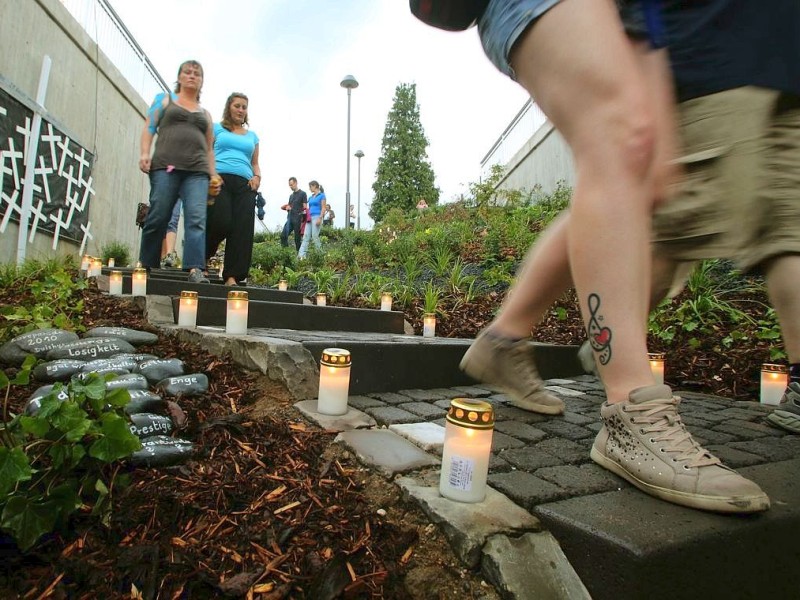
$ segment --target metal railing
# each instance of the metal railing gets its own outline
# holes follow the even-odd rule
[[[147,103],[159,92],[168,90],[169,87],[145,54],[114,10],[106,0],[60,0],[65,7],[126,79]]]
[[[547,121],[547,118],[535,102],[529,99],[499,137],[481,161],[481,176],[487,176],[492,166],[498,164],[506,166],[513,157]]]

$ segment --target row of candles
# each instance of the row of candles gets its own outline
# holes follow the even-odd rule
[[[760,403],[772,405],[779,405],[788,383],[788,368],[783,365],[766,363],[762,365],[760,381]],[[248,294],[244,291],[232,291],[228,293],[226,319],[226,333],[233,335],[242,335],[247,333],[248,306]],[[196,327],[198,296],[196,291],[183,291],[180,296],[178,325],[184,327]],[[648,359],[656,383],[663,384],[666,359],[666,353],[650,353]],[[133,270],[132,283],[132,296],[142,296],[146,294],[147,271],[141,267]],[[109,294],[114,295],[122,295],[122,272],[112,271],[109,282]],[[435,337],[435,314],[426,314],[424,318],[423,337]],[[392,298],[390,294],[386,293],[382,295],[381,310],[391,310]],[[317,304],[325,307],[325,294],[317,294]]]

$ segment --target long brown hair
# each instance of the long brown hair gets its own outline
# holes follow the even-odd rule
[[[249,99],[245,94],[234,92],[228,98],[226,102],[221,123],[223,127],[229,131],[233,129],[234,125],[232,121],[230,108],[233,101],[237,98],[241,98],[249,103]],[[246,113],[243,123],[243,125],[248,125],[248,114]]]
[[[179,80],[180,74],[184,68],[184,67],[189,66],[195,67],[199,69],[201,76],[204,80],[204,70],[202,66],[198,61],[194,60],[187,60],[182,63],[179,67],[178,73],[176,77],[174,92],[179,94],[181,87]],[[202,83],[198,90],[197,95],[197,100],[199,101],[201,93]]]

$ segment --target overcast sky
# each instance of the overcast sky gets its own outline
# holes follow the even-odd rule
[[[347,128],[347,91],[339,86],[345,75],[352,74],[361,84],[351,95],[351,202],[356,205],[358,194],[358,161],[352,154],[360,148],[366,155],[361,160],[362,228],[371,225],[367,213],[385,124],[398,83],[416,83],[422,125],[430,141],[428,152],[444,202],[455,198],[480,176],[480,161],[528,98],[522,89],[499,73],[485,58],[475,28],[463,33],[449,33],[426,26],[410,15],[407,0],[110,0],[113,7],[168,84],[174,84],[179,64],[190,57],[203,63],[205,74],[202,103],[218,121],[229,93],[236,91],[248,95],[250,128],[260,137],[261,190],[268,202],[266,223],[271,230],[282,226],[286,215],[278,207],[289,198],[288,176],[296,176],[305,191],[311,178],[320,181],[337,215],[337,226],[343,225],[346,186]]]

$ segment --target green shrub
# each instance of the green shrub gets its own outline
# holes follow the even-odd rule
[[[254,244],[251,263],[253,267],[262,271],[267,274],[270,274],[278,268],[291,267],[295,267],[297,260],[296,252],[293,247],[283,247],[276,243],[270,242],[262,242],[264,243]]]
[[[12,535],[22,550],[29,550],[45,534],[65,526],[70,516],[83,506],[91,507],[91,512],[107,524],[110,518],[112,492],[124,483],[111,465],[141,448],[141,442],[130,430],[123,408],[130,400],[129,391],[122,389],[106,392],[106,379],[92,372],[81,381],[76,378],[66,386],[56,383],[52,392],[43,398],[37,414],[15,416],[10,421],[4,407],[0,454],[0,527]],[[13,380],[0,371],[0,389],[6,388],[6,404],[11,384],[26,385],[35,360],[31,355]]]
[[[116,267],[126,267],[130,265],[130,248],[125,244],[118,241],[112,241],[101,247],[101,257],[104,264],[108,264],[109,258],[114,258]]]
[[[85,279],[73,277],[74,272],[68,261],[53,260],[43,263],[31,260],[20,267],[6,267],[0,276],[5,288],[19,291],[14,304],[0,306],[0,320],[4,325],[0,330],[0,341],[4,341],[26,332],[36,329],[54,327],[68,330],[79,331],[84,329],[82,324],[83,300],[76,296],[88,286]]]

